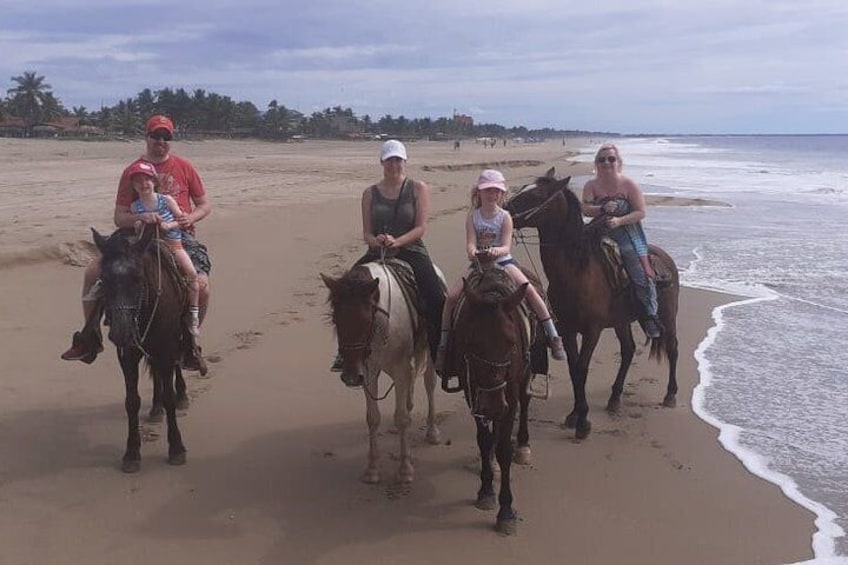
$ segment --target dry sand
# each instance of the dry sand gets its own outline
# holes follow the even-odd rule
[[[268,563],[351,564],[531,563],[742,564],[791,562],[812,558],[813,515],[783,497],[778,488],[751,475],[716,442],[717,431],[694,416],[689,403],[699,376],[693,352],[711,324],[710,311],[731,297],[693,289],[682,291],[679,407],[660,408],[668,367],[650,361],[641,345],[629,377],[621,413],[613,417],[603,411],[618,361],[612,332],[603,338],[588,379],[592,436],[581,443],[559,425],[572,403],[565,363],[553,362],[552,398],[531,403],[533,464],[513,470],[515,505],[522,518],[517,536],[505,538],[493,532],[494,514],[471,506],[479,484],[473,421],[460,396],[437,393],[443,444],[429,447],[423,439],[424,385],[417,384],[414,435],[415,481],[411,486],[361,484],[367,441],[362,392],[347,389],[328,370],[335,348],[318,272],[339,273],[360,254],[359,194],[380,175],[377,142],[309,142],[294,144],[214,141],[174,144],[174,152],[192,159],[206,182],[215,211],[197,230],[213,252],[212,305],[203,333],[212,368],[207,378],[189,377],[192,405],[179,419],[189,456],[186,467],[167,466],[163,424],[143,424],[142,471],[128,476],[118,470],[126,435],[123,383],[111,344],[92,367],[58,360],[81,316],[78,298],[83,264],[89,251],[87,226],[110,231],[115,186],[122,167],[142,151],[141,141],[91,143],[0,139],[0,366],[0,564]],[[456,153],[450,143],[409,143],[410,175],[428,182],[433,192],[432,220],[425,239],[433,256],[451,280],[463,272],[463,224],[468,188],[481,168],[500,167],[514,187],[555,166],[559,174],[586,173],[586,166],[568,164],[566,148],[557,143],[487,148],[468,142]],[[393,475],[398,438],[390,430],[392,401],[385,400],[382,439],[384,477]],[[143,381],[143,414],[149,408],[150,382]]]

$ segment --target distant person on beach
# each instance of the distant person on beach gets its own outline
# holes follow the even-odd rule
[[[151,211],[137,216],[130,208],[136,198],[129,173],[138,162],[147,162],[155,168],[161,193],[173,197],[184,214],[177,220],[182,234],[182,245],[190,257],[197,271],[198,293],[198,323],[202,326],[208,306],[210,297],[209,276],[211,264],[206,246],[197,241],[194,236],[196,224],[209,215],[212,209],[200,176],[189,161],[170,153],[170,143],[173,139],[174,125],[170,118],[162,115],[155,115],[146,121],[145,131],[146,152],[123,171],[118,185],[114,214],[114,223],[120,229],[134,229],[137,219],[146,224],[159,224],[160,215]],[[99,287],[100,257],[96,257],[86,268],[82,291],[82,302],[85,324],[82,330],[74,333],[72,347],[60,356],[65,360],[77,360],[92,364],[99,352],[103,351],[100,324],[101,311]],[[198,349],[192,347],[185,352],[183,369],[205,371],[204,363]]]
[[[470,271],[475,271],[481,255],[493,260],[498,267],[503,268],[517,286],[529,282],[511,255],[511,246],[513,227],[512,216],[502,208],[507,189],[506,180],[499,170],[488,169],[481,172],[472,191],[472,209],[465,222],[466,240],[465,252],[471,262]],[[529,284],[525,299],[542,324],[551,346],[554,359],[562,360],[566,358],[562,340],[558,333],[545,302],[533,286]],[[463,279],[459,279],[449,291],[442,313],[440,342],[436,362],[436,370],[441,374],[444,368],[445,358],[451,330],[455,307],[463,290]]]
[[[184,220],[185,214],[172,196],[158,193],[159,180],[155,167],[147,161],[139,160],[132,164],[128,172],[128,176],[132,187],[139,198],[133,201],[130,208],[137,218],[133,224],[138,234],[148,226],[142,219],[143,216],[152,214],[158,216],[159,220],[158,226],[161,231],[161,235],[174,255],[178,265],[183,272],[189,291],[189,310],[190,316],[189,331],[196,340],[199,336],[199,309],[198,305],[199,287],[197,271],[182,243],[183,237],[179,221]]]
[[[408,263],[413,270],[426,319],[431,358],[435,360],[442,311],[445,298],[442,282],[436,271],[422,239],[426,231],[429,209],[430,189],[424,182],[411,179],[407,176],[407,152],[403,143],[394,139],[384,142],[381,148],[380,158],[383,174],[382,179],[364,190],[361,200],[361,215],[364,240],[368,247],[367,253],[357,261],[356,265],[380,259],[383,255],[397,258]],[[341,356],[338,356],[332,370],[337,373],[342,370]]]
[[[640,223],[646,216],[646,205],[643,193],[635,182],[621,173],[623,163],[618,148],[612,144],[603,144],[595,154],[595,177],[585,184],[582,195],[584,215],[592,217],[604,216],[606,225],[611,229],[610,235],[618,244],[625,267],[635,289],[635,294],[644,311],[640,322],[648,338],[658,338],[661,334],[661,327],[657,315],[657,294],[654,280],[655,274],[649,261],[647,239]]]

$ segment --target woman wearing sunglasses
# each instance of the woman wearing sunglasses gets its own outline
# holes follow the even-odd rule
[[[635,294],[644,309],[644,317],[640,322],[648,338],[658,338],[661,334],[661,326],[657,317],[657,295],[653,271],[648,258],[648,244],[640,222],[646,217],[646,205],[643,193],[635,182],[621,173],[623,163],[618,148],[612,144],[603,144],[596,153],[594,162],[595,176],[585,184],[582,195],[584,215],[592,217],[603,216],[606,224],[610,229],[610,235],[618,244],[626,270],[634,285]]]

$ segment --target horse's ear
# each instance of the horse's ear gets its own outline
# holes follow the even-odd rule
[[[508,297],[504,299],[502,303],[503,307],[506,312],[511,312],[519,306],[525,297],[529,284],[529,282],[524,283]]]
[[[107,238],[103,237],[94,227],[90,227],[92,232],[93,240],[96,246],[101,253],[103,253],[107,242]]]
[[[371,299],[374,304],[379,304],[379,286],[380,278],[374,278],[366,287]]]
[[[562,183],[563,189],[564,189],[568,188],[570,181],[572,177],[570,176],[569,176],[564,179],[563,179]]]
[[[329,289],[331,293],[334,293],[337,287],[338,283],[338,279],[328,276],[323,273],[319,273],[320,276],[325,286]]]
[[[546,172],[545,177],[546,178],[554,179],[555,177],[555,167],[553,166]]]

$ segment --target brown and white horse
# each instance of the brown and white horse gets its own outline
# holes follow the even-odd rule
[[[425,325],[417,319],[417,309],[409,303],[394,272],[385,263],[371,262],[355,266],[338,279],[320,274],[330,293],[331,317],[337,336],[339,349],[343,358],[342,381],[350,387],[363,386],[367,410],[366,418],[370,436],[368,462],[362,480],[367,483],[376,483],[381,480],[377,439],[381,418],[378,402],[378,377],[384,371],[392,381],[395,393],[394,423],[397,428],[400,442],[400,464],[397,477],[400,482],[413,481],[414,471],[408,437],[413,401],[414,384],[419,375],[423,374],[428,400],[428,409],[426,438],[431,445],[439,442],[439,431],[436,425],[434,396],[436,377],[430,357]]]

